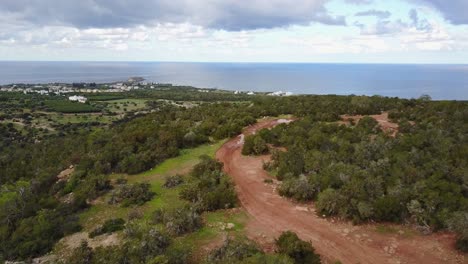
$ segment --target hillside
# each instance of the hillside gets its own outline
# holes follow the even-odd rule
[[[119,98],[97,95],[86,108],[99,109],[100,113],[65,114],[50,105],[47,97],[1,94],[3,117],[0,121],[1,140],[0,145],[0,260],[27,260],[39,257],[69,263],[314,263],[333,261],[369,263],[391,261],[435,263],[440,260],[464,263],[468,246],[468,193],[467,164],[468,104],[464,102],[417,99],[335,95],[274,97],[261,94],[251,96],[216,90],[201,93],[193,88],[172,87],[162,91],[146,90],[119,94]],[[270,207],[252,203],[265,192],[281,205]],[[294,122],[280,122],[274,128],[261,130],[264,120],[289,119]],[[234,157],[219,154],[238,143]],[[246,183],[255,189],[245,194],[243,177],[255,177]],[[357,237],[364,234],[374,242],[367,242]],[[250,133],[238,139],[245,126]],[[410,245],[416,253],[402,250]],[[323,225],[323,229],[314,229],[316,224]]]

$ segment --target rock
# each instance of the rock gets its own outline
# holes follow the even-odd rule
[[[294,208],[299,211],[303,211],[307,212],[308,210],[308,208],[307,207],[297,206]]]

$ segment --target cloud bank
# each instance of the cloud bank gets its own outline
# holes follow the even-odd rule
[[[344,17],[331,15],[324,5],[330,0],[303,0],[294,2],[281,0],[251,0],[247,2],[235,0],[210,0],[206,1],[190,0],[81,0],[77,1],[71,0],[2,0],[0,4],[0,13],[22,21],[38,25],[49,25],[72,26],[78,28],[102,28],[131,27],[141,25],[150,25],[160,23],[188,23],[214,29],[221,29],[231,31],[281,27],[296,24],[306,24],[313,22],[336,25],[345,25]]]
[[[468,24],[468,0],[416,0],[421,3],[426,3],[432,6],[438,10],[443,14],[444,18],[454,24]]]

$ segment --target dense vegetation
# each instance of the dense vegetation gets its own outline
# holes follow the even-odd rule
[[[452,218],[468,213],[468,183],[467,172],[468,140],[466,136],[468,132],[468,104],[461,102],[429,102],[422,100],[402,101],[391,108],[390,117],[400,125],[400,132],[395,138],[382,131],[375,120],[369,117],[352,126],[339,125],[326,118],[321,120],[309,115],[289,125],[281,125],[271,130],[265,130],[258,134],[265,142],[278,146],[285,147],[287,151],[276,151],[273,155],[273,161],[265,166],[274,171],[283,183],[279,189],[280,194],[302,201],[314,200],[319,214],[348,218],[357,223],[370,220],[414,223],[426,231],[450,227],[454,230],[459,230],[454,225],[467,226],[460,220],[452,222]],[[462,250],[466,239],[466,232],[460,232],[459,246]]]
[[[233,208],[237,203],[237,198],[233,184],[230,179],[222,170],[223,164],[205,156],[199,164],[194,167],[189,180],[180,193],[181,198],[190,201],[196,205],[199,210],[204,211],[212,211],[220,209],[224,209]]]
[[[260,250],[258,246],[252,241],[242,238],[233,239],[227,238],[219,248],[213,250],[208,256],[205,262],[207,264],[227,263],[238,264],[267,264],[271,263],[280,264],[321,264],[320,255],[316,254],[314,249],[310,243],[300,240],[296,234],[290,231],[288,231],[281,234],[281,235],[276,241],[277,250],[276,254],[266,254]]]
[[[256,121],[247,111],[240,110],[237,105],[227,104],[208,104],[191,110],[172,106],[162,107],[160,111],[114,124],[111,128],[88,131],[66,136],[56,136],[33,144],[13,143],[2,149],[0,155],[0,212],[2,226],[0,233],[1,254],[8,259],[20,259],[45,254],[60,237],[78,229],[76,222],[68,219],[87,206],[89,202],[112,188],[107,175],[112,172],[137,173],[151,168],[168,158],[178,155],[180,149],[192,147],[207,142],[212,138],[218,139],[229,137],[240,132],[241,128]],[[116,186],[114,199],[124,205],[140,204],[148,200],[151,195],[144,186],[126,186]],[[212,175],[219,173],[219,182],[202,183],[204,178],[201,174],[193,183],[199,182],[200,188],[225,190],[231,186],[226,176],[221,177],[218,166],[216,171],[211,171]],[[71,164],[76,165],[74,173],[65,181],[57,181],[56,177],[63,168],[68,168]],[[209,210],[232,205],[229,200],[217,205],[213,196],[213,201],[199,202]],[[42,221],[50,215],[61,215],[52,221]],[[223,117],[218,115],[219,112],[229,113]],[[61,197],[73,197],[65,202]],[[32,233],[31,228],[37,229]]]
[[[293,259],[295,263],[299,264],[303,263],[314,264],[321,264],[320,255],[316,254],[314,249],[311,244],[301,240],[299,238],[296,234],[290,231],[286,231],[276,241],[277,248],[278,253],[286,255]]]
[[[63,125],[54,127],[57,132],[45,137],[37,137],[38,128],[23,130],[14,124],[0,124],[0,260],[27,259],[48,253],[60,237],[80,230],[77,215],[95,199],[112,190],[111,200],[125,206],[141,205],[156,196],[147,185],[110,181],[111,173],[134,174],[153,168],[165,160],[178,155],[181,150],[237,135],[242,128],[265,116],[293,115],[299,119],[288,125],[283,124],[271,130],[265,130],[246,138],[245,154],[265,154],[273,145],[273,161],[266,165],[283,183],[279,190],[281,194],[303,201],[314,200],[320,214],[339,216],[361,222],[373,220],[380,221],[411,222],[427,229],[449,228],[459,234],[458,248],[467,250],[468,177],[467,159],[468,153],[468,104],[464,102],[433,102],[425,100],[405,100],[394,98],[351,96],[297,96],[281,98],[262,96],[235,95],[231,93],[207,93],[185,89],[162,89],[158,91],[138,91],[130,93],[131,98],[149,97],[148,112],[132,115],[126,115],[118,121],[105,125]],[[166,188],[172,188],[180,184],[180,195],[189,205],[155,212],[146,224],[131,222],[126,223],[122,245],[92,250],[85,242],[76,250],[68,263],[186,263],[190,256],[190,250],[178,244],[175,237],[190,233],[202,227],[201,213],[233,207],[238,203],[233,184],[222,171],[222,164],[205,156],[188,176],[168,178]],[[232,252],[232,248],[241,248],[238,255],[226,255],[235,263],[293,263],[302,258],[317,259],[312,249],[289,233],[278,240],[281,255],[265,255],[252,247],[230,242],[206,261],[223,264],[225,252]],[[20,117],[22,121],[43,117],[37,111],[51,111],[42,101],[20,95],[1,96],[1,116],[5,121]],[[400,132],[395,138],[382,131],[371,117],[351,126],[337,125],[341,114],[376,114],[390,110],[390,117],[400,125]],[[157,95],[163,99],[203,101],[187,107],[152,100]],[[57,174],[74,164],[74,172],[59,180]],[[108,222],[110,230],[124,226]],[[20,114],[22,107],[35,110]],[[96,98],[100,100],[114,100],[116,97]]]

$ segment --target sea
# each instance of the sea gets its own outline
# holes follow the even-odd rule
[[[0,84],[22,83],[89,82],[102,83],[124,81],[131,77],[144,77],[147,82],[164,83],[171,83],[175,85],[187,85],[202,88],[215,88],[229,90],[267,92],[281,91],[296,94],[378,95],[383,96],[406,98],[417,98],[423,95],[429,95],[435,100],[468,100],[468,65],[412,64],[343,64],[321,63],[209,63],[187,62],[32,62],[0,61]]]

